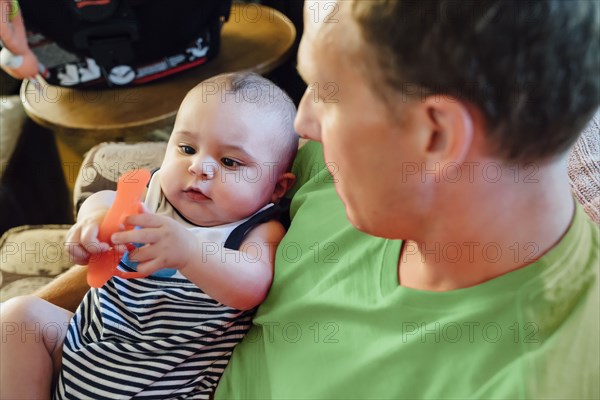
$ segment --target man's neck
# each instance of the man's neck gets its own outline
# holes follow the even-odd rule
[[[437,215],[437,222],[433,221],[427,237],[422,240],[405,242],[399,260],[399,279],[400,285],[417,289],[435,291],[446,291],[473,286],[495,278],[530,264],[540,257],[560,241],[570,225],[574,214],[574,201],[570,192],[567,174],[555,165],[539,170],[539,175],[533,182],[497,182],[493,184],[456,188],[456,195],[447,208]]]

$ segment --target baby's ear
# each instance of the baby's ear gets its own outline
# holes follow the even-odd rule
[[[295,175],[291,172],[286,172],[279,177],[277,181],[271,198],[271,202],[275,203],[285,195],[287,191],[291,189],[295,183],[296,179]]]

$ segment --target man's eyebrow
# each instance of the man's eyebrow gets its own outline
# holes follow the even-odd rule
[[[301,79],[307,84],[310,84],[324,80],[324,76],[322,75],[320,70],[313,68],[316,67],[312,64],[308,64],[298,61],[296,64],[296,70]],[[300,60],[300,58],[297,59]]]
[[[307,66],[305,62],[303,62],[304,57],[303,56],[300,51],[298,53],[296,65],[295,67],[296,71],[300,77],[305,83],[309,83],[309,75],[310,69],[307,70]]]
[[[306,79],[303,73],[301,68],[300,63],[297,63],[295,68],[297,73],[300,77],[302,80],[306,82]]]

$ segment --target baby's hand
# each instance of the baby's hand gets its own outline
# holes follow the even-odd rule
[[[180,223],[169,217],[147,213],[126,217],[125,223],[136,226],[138,229],[114,233],[111,239],[113,243],[123,245],[127,243],[143,243],[143,246],[132,251],[128,256],[130,260],[139,263],[137,267],[138,272],[145,274],[151,274],[161,269],[168,268],[184,268],[189,262],[196,250],[198,243],[194,235]]]
[[[98,238],[99,228],[102,221],[109,209],[100,209],[91,213],[81,220],[77,222],[71,227],[66,236],[65,246],[73,263],[81,265],[87,265],[91,257],[95,255],[106,251],[110,249],[110,244],[106,243],[100,242]]]

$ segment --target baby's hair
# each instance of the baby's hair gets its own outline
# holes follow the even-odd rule
[[[271,142],[274,150],[279,157],[278,161],[277,172],[279,174],[290,170],[297,151],[299,138],[294,129],[294,121],[296,113],[296,108],[290,97],[279,87],[271,81],[254,72],[236,72],[217,75],[202,82],[194,89],[204,87],[204,91],[213,95],[220,95],[222,101],[235,101],[256,107],[257,112],[275,115],[280,122],[279,136]]]

